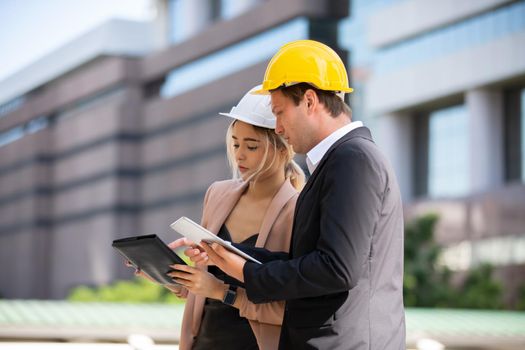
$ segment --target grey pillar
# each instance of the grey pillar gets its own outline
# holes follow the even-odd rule
[[[411,201],[414,195],[413,176],[414,159],[413,146],[412,119],[409,115],[398,113],[393,113],[381,116],[377,120],[377,127],[378,133],[376,140],[380,148],[387,156],[394,168],[401,191],[403,202],[407,203]]]
[[[470,192],[474,193],[487,190],[498,187],[503,183],[503,175],[504,169],[503,158],[504,154],[503,139],[503,93],[487,89],[477,89],[466,92],[466,103],[468,111],[469,125],[469,155],[470,163],[469,167],[470,175]]]

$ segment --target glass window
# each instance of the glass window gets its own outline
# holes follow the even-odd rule
[[[18,140],[22,138],[28,134],[32,134],[49,126],[49,117],[45,116],[36,118],[30,121],[24,125],[15,127],[8,130],[4,132],[0,133],[0,147],[7,145]]]
[[[185,40],[201,31],[213,22],[217,18],[216,8],[217,2],[210,0],[170,0],[168,3],[168,15],[169,21],[168,25],[169,31],[169,38],[172,43],[177,43]]]
[[[508,5],[466,20],[428,32],[384,48],[378,51],[374,58],[374,74],[385,74],[412,65],[421,63],[443,55],[449,54],[510,35],[521,32],[525,29],[525,2],[522,1]]]
[[[13,99],[4,103],[0,105],[0,118],[12,112],[13,112],[19,108],[24,104],[25,100],[25,96],[21,96]]]
[[[49,119],[47,116],[43,116],[32,120],[26,124],[26,127],[25,132],[29,134],[34,133],[47,127],[48,127],[49,123]]]
[[[339,46],[351,52],[350,59],[350,67],[366,65],[370,64],[373,60],[374,49],[370,47],[367,39],[368,23],[368,17],[385,7],[405,0],[348,0],[351,15],[343,19],[339,23],[338,35],[339,41]]]
[[[221,0],[221,17],[224,19],[230,19],[240,15],[253,7],[258,4],[262,0]]]
[[[268,59],[284,44],[292,40],[305,39],[308,37],[308,21],[304,18],[299,18],[217,52],[184,65],[173,70],[166,78],[166,82],[161,88],[161,96],[168,98],[221,78]]]
[[[467,194],[468,190],[469,176],[468,141],[469,143],[468,126],[468,120],[466,107],[463,105],[448,108],[436,111],[430,114],[429,125],[429,132],[428,179],[428,194],[432,197],[440,197],[459,196]]]
[[[504,112],[505,110],[504,132],[505,164],[505,180],[509,182],[525,182],[525,104],[525,88],[520,87],[508,89],[505,93]]]
[[[521,177],[523,183],[524,181],[525,184],[525,89],[523,89],[521,93],[521,131],[520,135],[521,143]]]
[[[21,125],[20,127],[16,127],[9,130],[0,134],[0,147],[11,143],[17,140],[22,138],[24,135],[24,129]]]

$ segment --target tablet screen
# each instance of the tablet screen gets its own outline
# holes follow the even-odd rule
[[[124,238],[113,241],[112,246],[126,259],[132,263],[135,267],[140,269],[157,282],[161,284],[176,284],[170,277],[165,274],[172,271],[171,264],[185,264],[187,263],[172,250],[156,235],[143,235]]]
[[[239,255],[248,260],[261,264],[261,262],[247,254],[235,247],[229,242],[222,239],[190,219],[186,217],[181,217],[169,226],[180,234],[186,237],[194,243],[198,244],[202,241],[209,243],[215,242],[222,245],[229,250]]]

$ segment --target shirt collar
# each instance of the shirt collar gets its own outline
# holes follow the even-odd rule
[[[356,121],[348,124],[338,129],[324,139],[309,151],[306,155],[306,161],[309,172],[312,174],[323,157],[331,146],[346,134],[355,129],[364,125],[361,121]]]

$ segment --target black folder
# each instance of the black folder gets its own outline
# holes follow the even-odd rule
[[[156,235],[148,235],[136,236],[119,239],[113,241],[112,246],[114,248],[136,268],[140,269],[157,282],[161,284],[178,284],[165,274],[173,270],[169,265],[174,264],[186,264],[183,259],[172,250]]]

